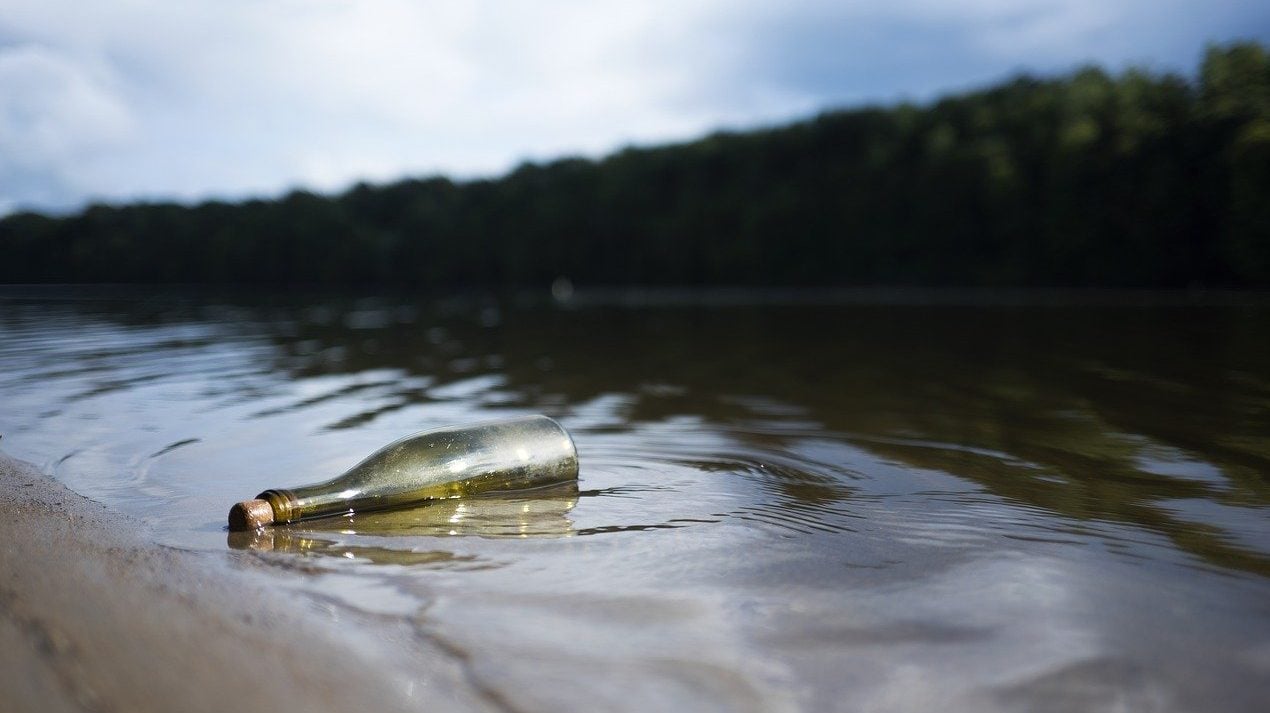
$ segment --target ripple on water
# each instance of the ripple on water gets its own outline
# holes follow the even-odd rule
[[[1204,326],[1207,349],[1177,354],[1179,321],[1140,313],[846,306],[526,310],[463,302],[395,306],[386,302],[244,305],[168,304],[5,304],[0,313],[0,426],[7,451],[41,463],[76,490],[144,519],[166,544],[260,559],[305,597],[400,618],[468,653],[489,685],[519,687],[529,702],[598,708],[863,709],[1089,707],[1115,700],[1179,711],[1188,700],[1245,704],[1270,681],[1254,655],[1270,634],[1264,605],[1270,573],[1266,365],[1249,334],[1270,333],[1260,313],[1224,313]],[[268,487],[288,487],[331,477],[390,440],[425,427],[539,411],[558,417],[576,436],[583,472],[573,492],[533,498],[491,498],[273,528],[241,539],[222,530],[226,506]],[[572,687],[543,686],[554,674]]]

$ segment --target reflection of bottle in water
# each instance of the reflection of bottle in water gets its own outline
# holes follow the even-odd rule
[[[431,549],[419,550],[419,537],[473,536],[499,538],[541,538],[568,537],[575,533],[569,514],[578,501],[577,483],[567,483],[534,492],[532,498],[525,495],[491,495],[431,501],[417,507],[402,508],[311,520],[284,526],[229,532],[228,543],[231,548],[351,557],[376,562],[400,564],[436,563],[450,554]]]
[[[450,427],[417,433],[389,444],[338,477],[316,485],[291,489],[270,489],[254,499],[236,504],[229,513],[230,530],[248,530],[274,523],[287,523],[312,518],[368,511],[485,493],[527,490],[576,480],[578,471],[577,455],[571,437],[557,422],[543,415],[458,427]]]

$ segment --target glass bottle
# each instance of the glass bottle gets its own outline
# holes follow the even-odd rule
[[[385,446],[338,477],[315,485],[290,489],[269,489],[250,500],[235,504],[228,515],[230,530],[255,529],[269,524],[373,510],[490,492],[522,491],[577,479],[578,460],[572,438],[557,422],[545,416],[532,416],[463,426],[439,428],[407,436]]]
[[[569,516],[579,497],[577,481],[569,482],[518,493],[491,493],[469,497],[430,501],[419,506],[352,513],[294,523],[286,527],[266,527],[228,532],[226,540],[229,548],[298,553],[362,559],[377,563],[411,564],[454,556],[448,552],[432,550],[418,551],[417,537],[477,536],[484,538],[559,538],[573,536],[577,533]],[[398,536],[407,538],[403,544],[394,545]]]

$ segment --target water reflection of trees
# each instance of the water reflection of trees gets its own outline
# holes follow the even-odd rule
[[[429,382],[383,393],[388,399],[359,417],[374,418],[378,411],[426,402],[447,385],[487,376],[497,379],[477,391],[498,393],[490,405],[528,407],[560,412],[608,395],[622,394],[617,416],[627,425],[693,415],[762,452],[798,451],[800,438],[829,434],[892,460],[955,474],[1004,497],[1074,519],[1128,524],[1167,536],[1180,548],[1219,566],[1270,574],[1270,558],[1239,543],[1218,525],[1184,519],[1168,506],[1171,501],[1196,498],[1231,507],[1270,506],[1270,337],[1270,314],[1263,310],[1176,305],[1156,307],[1033,306],[860,306],[670,307],[631,309],[614,306],[566,310],[501,308],[496,324],[478,307],[446,314],[424,308],[413,321],[371,330],[349,330],[340,319],[304,324],[277,343],[282,366],[300,376],[400,368]],[[829,474],[773,467],[765,481],[785,498],[833,499],[849,492]],[[1142,452],[1153,447],[1175,448],[1217,469],[1218,478],[1151,472],[1142,462]]]
[[[751,450],[711,462],[696,455],[695,467],[748,467],[757,457],[772,459],[760,482],[782,500],[813,506],[849,497],[868,480],[843,483],[835,473],[780,463],[773,453],[799,453],[807,438],[837,438],[889,460],[954,474],[1000,496],[1078,521],[1126,524],[1167,536],[1181,549],[1218,566],[1270,575],[1270,561],[1262,544],[1242,542],[1219,523],[1186,519],[1172,504],[1190,499],[1232,508],[1270,507],[1270,310],[1263,306],[1019,304],[980,305],[694,306],[688,303],[626,307],[617,302],[560,308],[493,301],[453,302],[340,301],[249,297],[240,302],[200,299],[80,304],[81,318],[108,320],[141,331],[160,325],[215,324],[271,342],[262,371],[304,377],[384,373],[260,411],[260,417],[330,399],[366,406],[324,426],[348,428],[400,409],[447,400],[475,400],[490,408],[530,408],[560,415],[610,397],[615,430],[690,416]],[[1195,472],[1154,473],[1142,456],[1153,449],[1196,460]],[[175,339],[156,332],[148,350],[203,348],[210,337],[205,332]],[[125,357],[132,346],[122,343],[100,358]]]

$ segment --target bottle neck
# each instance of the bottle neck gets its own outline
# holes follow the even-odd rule
[[[270,489],[259,494],[256,498],[266,500],[274,512],[274,522],[279,523],[288,523],[300,518],[296,496],[292,491],[284,489]]]

